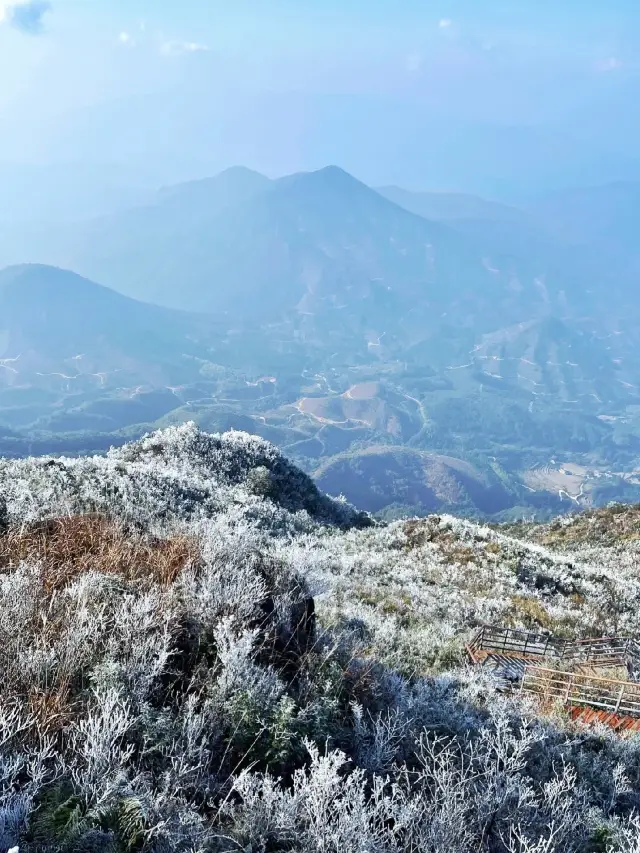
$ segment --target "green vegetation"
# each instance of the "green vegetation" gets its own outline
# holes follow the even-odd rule
[[[472,197],[372,190],[335,166],[273,181],[244,168],[232,169],[214,178],[168,188],[141,206],[56,234],[56,251],[41,249],[39,257],[61,258],[129,296],[42,264],[13,267],[0,273],[0,450],[11,457],[33,453],[85,453],[117,446],[152,429],[193,421],[207,430],[243,429],[274,442],[327,489],[385,517],[449,510],[494,520],[543,519],[572,508],[640,500],[639,363],[633,300],[626,291],[613,299],[609,277],[575,251],[577,228],[589,238],[590,199],[583,224],[570,196],[525,212]],[[605,208],[622,240],[635,211],[631,189],[617,188]],[[174,310],[137,302],[131,295],[173,305]],[[569,244],[562,240],[572,221]]]

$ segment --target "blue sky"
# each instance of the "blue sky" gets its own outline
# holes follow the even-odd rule
[[[430,121],[525,126],[577,134],[590,145],[631,152],[640,142],[634,107],[640,92],[640,3],[629,0],[411,0],[109,0],[0,0],[0,161],[23,156],[50,158],[71,157],[103,157],[97,130],[88,129],[87,111],[106,110],[97,125],[108,126],[119,160],[135,149],[138,158],[145,133],[162,135],[161,111],[193,125],[181,140],[172,134],[157,142],[158,151],[184,143],[198,169],[207,167],[206,158],[197,159],[195,133],[213,133],[211,122],[205,130],[196,118],[203,105],[220,111],[219,133],[208,142],[212,167],[233,156],[232,138],[242,156],[260,160],[249,144],[259,128],[246,115],[279,96],[275,110],[285,130],[298,135],[301,165],[340,150],[340,121],[358,115],[384,137],[392,115],[408,133]],[[273,169],[286,168],[287,159],[266,154]],[[130,130],[138,140],[127,148],[123,141]],[[276,134],[264,144],[284,147]],[[318,132],[328,135],[318,146]],[[85,142],[70,143],[74,134]]]
[[[296,74],[302,74],[297,85],[330,85],[322,79],[333,67],[344,89],[363,87],[375,92],[385,76],[398,93],[417,91],[427,70],[438,69],[449,78],[464,77],[473,90],[472,70],[487,74],[487,69],[510,70],[544,80],[556,74],[555,82],[562,87],[562,76],[588,79],[598,73],[625,76],[636,71],[640,28],[640,4],[626,0],[603,2],[567,0],[421,0],[239,0],[52,0],[50,11],[43,15],[43,32],[34,38],[5,25],[0,33],[0,64],[5,82],[10,65],[27,71],[37,65],[55,75],[76,74],[76,87],[65,94],[72,101],[96,79],[114,78],[114,90],[127,93],[126,81],[119,82],[118,66],[124,64],[138,72],[129,78],[133,88],[138,73],[146,86],[164,86],[168,71],[159,60],[200,52],[223,61],[238,83],[243,83],[243,64],[248,80],[256,65],[266,74],[265,85],[296,86]],[[42,0],[0,4],[9,7],[41,5]],[[178,76],[186,70],[174,62],[170,72]],[[97,86],[90,97],[99,98],[104,94]],[[200,59],[201,74],[205,76],[207,64]]]

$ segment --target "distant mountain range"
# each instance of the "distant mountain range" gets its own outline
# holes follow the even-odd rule
[[[10,267],[0,271],[0,385],[21,386],[26,382],[33,386],[59,387],[73,382],[80,387],[117,387],[135,382],[156,385],[173,382],[178,383],[196,372],[193,359],[204,354],[207,348],[198,344],[198,338],[211,338],[211,329],[206,320],[177,311],[136,301],[66,270],[35,264]]]
[[[9,267],[0,276],[0,426],[82,450],[89,432],[120,442],[145,429],[193,419],[208,430],[242,427],[276,442],[326,488],[343,491],[366,508],[395,512],[446,507],[481,513],[550,512],[558,508],[640,494],[640,322],[633,277],[640,254],[634,242],[634,218],[640,210],[640,190],[632,184],[557,194],[522,209],[467,194],[413,193],[391,185],[375,191],[336,166],[274,180],[239,166],[211,178],[165,187],[143,204],[73,224],[0,230],[0,259],[41,262]],[[6,435],[0,447],[14,446],[14,436]]]
[[[419,192],[411,191],[395,186],[375,188],[378,193],[398,205],[426,219],[453,223],[461,221],[481,219],[502,222],[512,221],[526,223],[532,221],[532,217],[517,208],[500,202],[492,201],[473,195],[458,193],[430,192]]]
[[[562,242],[588,258],[595,270],[598,279],[609,284],[619,298],[624,299],[629,288],[635,289],[640,271],[640,242],[638,238],[640,215],[640,182],[619,182],[602,186],[575,189],[555,193],[537,201],[530,211]],[[635,300],[626,299],[622,307],[625,312],[632,308],[637,315],[638,307]]]
[[[152,176],[137,168],[118,167],[106,164],[98,165],[65,162],[52,165],[6,164],[0,162],[0,231],[18,225],[31,227],[35,223],[77,222],[142,203],[151,196],[156,182]]]
[[[364,357],[383,334],[388,352],[395,352],[436,339],[435,349],[446,362],[456,350],[442,344],[454,328],[466,347],[477,331],[552,314],[575,316],[594,311],[581,281],[538,253],[515,255],[507,239],[502,251],[498,240],[483,240],[452,226],[452,214],[445,224],[424,218],[371,189],[335,166],[315,172],[298,174],[272,181],[246,169],[232,169],[212,179],[165,189],[153,203],[54,233],[51,245],[33,249],[42,260],[67,267],[135,298],[225,317],[231,326],[264,327],[265,323],[281,325],[283,333],[301,335],[309,344],[348,337],[350,349]],[[489,220],[495,233],[502,227],[501,206],[463,198],[447,206],[473,208],[476,219]],[[527,222],[527,216],[504,206],[505,216],[519,227]]]
[[[401,99],[368,91],[347,93],[296,92],[298,80],[288,81],[284,91],[268,92],[268,83],[250,95],[236,78],[226,79],[213,72],[207,76],[207,95],[198,87],[133,95],[59,113],[52,122],[48,111],[23,110],[14,128],[6,123],[0,141],[0,158],[13,162],[122,163],[137,170],[131,182],[155,175],[155,183],[215,173],[233,162],[241,162],[273,176],[336,162],[373,185],[397,184],[405,187],[463,192],[515,200],[578,184],[589,185],[627,178],[640,179],[638,121],[627,105],[633,102],[634,90],[616,103],[610,86],[595,78],[588,108],[576,109],[544,128],[532,116],[523,123],[498,121],[488,115],[462,118],[454,108],[456,81],[437,74],[420,96]],[[97,165],[93,182],[87,166],[82,166],[82,186],[104,184],[109,170]],[[582,126],[576,126],[576,111],[583,114]],[[464,102],[473,100],[465,84]],[[600,103],[594,114],[593,100]],[[110,180],[120,183],[117,173]]]

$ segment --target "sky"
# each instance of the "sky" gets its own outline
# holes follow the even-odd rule
[[[271,172],[318,166],[326,156],[343,160],[369,180],[409,179],[434,181],[433,170],[419,165],[421,145],[426,157],[443,158],[443,184],[449,185],[454,167],[444,154],[453,144],[463,175],[476,167],[468,135],[479,134],[475,158],[490,157],[500,127],[522,137],[524,127],[533,135],[520,156],[524,164],[535,145],[557,158],[559,171],[574,142],[582,147],[581,159],[606,163],[620,157],[613,171],[602,168],[603,177],[623,175],[640,144],[640,121],[634,113],[640,90],[640,5],[634,0],[423,0],[78,0],[0,0],[0,162],[110,162],[139,169],[147,165],[158,179],[190,177],[240,161]]]

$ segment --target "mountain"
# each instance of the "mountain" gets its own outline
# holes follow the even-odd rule
[[[300,336],[309,344],[347,337],[351,350],[366,355],[383,333],[387,347],[402,349],[437,334],[443,322],[473,336],[473,328],[504,325],[555,311],[570,312],[575,283],[549,269],[547,264],[511,256],[481,246],[446,225],[429,221],[398,206],[335,166],[314,172],[296,174],[274,181],[238,169],[209,181],[174,188],[156,204],[94,221],[50,247],[59,262],[132,296],[171,306],[226,315],[229,324],[264,328],[265,324],[281,324],[284,337]],[[580,292],[580,311],[585,311],[584,294]],[[545,278],[544,294],[538,282]]]
[[[570,282],[572,287],[582,291],[586,289],[597,293],[602,284],[602,275],[594,270],[594,254],[569,239],[567,234],[554,226],[553,217],[547,219],[540,203],[540,214],[535,204],[521,208],[473,195],[458,193],[414,192],[394,186],[378,188],[380,194],[409,211],[425,218],[444,223],[461,234],[480,251],[527,261],[539,270],[553,271],[555,276]]]
[[[478,196],[460,193],[428,192],[412,192],[397,186],[376,187],[378,193],[396,204],[422,217],[443,222],[451,222],[481,219],[504,222],[513,221],[527,221],[530,217],[518,208],[498,202],[487,200]]]
[[[135,262],[136,247],[149,248],[155,239],[171,247],[178,235],[187,240],[190,229],[200,227],[234,203],[245,201],[270,184],[269,179],[245,167],[232,167],[214,177],[165,186],[156,191],[131,189],[126,202],[123,197],[118,204],[98,206],[102,196],[91,176],[79,171],[60,171],[59,181],[50,192],[52,197],[49,201],[28,171],[34,185],[22,193],[14,186],[19,176],[3,183],[3,174],[0,168],[0,200],[5,199],[6,209],[18,212],[4,220],[0,214],[0,263],[7,265],[38,261],[76,270],[76,257],[93,256],[92,243],[97,251],[105,251],[109,260],[109,244],[120,245],[123,239]],[[83,186],[87,197],[94,200],[94,207],[81,207],[75,198],[77,185]],[[87,277],[103,280],[100,267],[95,276],[91,271]],[[22,198],[19,205],[13,200],[16,194]],[[73,212],[64,213],[69,206]]]
[[[640,217],[640,182],[617,182],[593,187],[578,188],[552,194],[538,200],[530,209],[532,214],[545,223],[550,231],[566,243],[579,248],[597,263],[599,274],[604,278],[614,282],[622,278],[625,284],[634,283],[640,270],[640,250],[637,237],[637,224]]]
[[[404,446],[374,445],[361,450],[355,450],[334,456],[314,472],[314,479],[323,490],[331,494],[343,494],[349,502],[373,512],[383,512],[388,518],[397,507],[401,515],[406,515],[409,508],[416,514],[455,509],[459,513],[466,511],[478,515],[493,515],[511,507],[514,502],[514,494],[510,492],[490,468],[484,471],[462,460],[430,452],[417,450]],[[388,501],[391,494],[394,501]]]
[[[500,519],[525,510],[545,515],[575,504],[587,505],[640,495],[640,334],[630,299],[613,300],[608,280],[588,268],[590,256],[536,219],[537,214],[474,197],[395,192],[396,203],[335,166],[273,180],[238,166],[211,178],[163,188],[149,203],[50,234],[53,259],[114,288],[110,290],[67,272],[36,265],[14,267],[0,275],[0,314],[6,327],[0,342],[0,424],[22,435],[4,436],[2,452],[15,456],[33,441],[40,452],[80,452],[121,443],[152,428],[192,420],[208,429],[243,428],[275,442],[329,490],[353,496],[366,510],[396,513],[452,509]],[[160,301],[170,308],[145,304],[136,298]]]
[[[114,385],[176,383],[194,373],[192,357],[206,351],[195,342],[198,331],[206,326],[206,322],[181,312],[139,302],[68,271],[48,266],[34,264],[6,268],[0,272],[0,379],[2,385],[58,386],[72,382],[80,386],[105,388]]]
[[[251,199],[260,192],[269,188],[271,181],[265,176],[253,170],[240,166],[235,166],[225,170],[214,177],[191,181],[162,188],[158,193],[158,197],[152,206],[166,213],[173,210],[192,216],[219,213],[228,207]]]
[[[618,251],[640,253],[638,249],[636,224],[640,211],[640,182],[617,182],[593,187],[583,187],[550,194],[539,199],[530,206],[530,211],[566,240],[581,245],[592,243]]]

